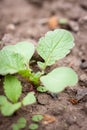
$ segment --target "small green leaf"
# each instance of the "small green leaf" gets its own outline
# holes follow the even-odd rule
[[[45,76],[42,76],[40,79],[43,84],[47,89],[48,90],[55,93],[63,91],[65,87],[69,86],[73,86],[78,82],[78,78],[76,73],[75,73],[73,69],[66,67],[60,67],[53,70],[53,71],[49,73]]]
[[[19,119],[17,123],[18,128],[20,128],[21,129],[26,127],[26,119],[22,117],[20,118]]]
[[[18,100],[22,92],[22,86],[20,82],[17,78],[16,76],[7,75],[6,77],[5,75],[4,84],[4,91],[8,99],[14,103],[16,103]]]
[[[5,101],[5,103],[0,106],[1,113],[5,116],[10,116],[17,110],[21,107],[21,103],[20,102],[15,104],[11,104],[11,103],[6,100],[8,99],[4,99]]]
[[[58,22],[60,23],[58,24],[65,25],[69,22],[68,21],[66,18],[61,18],[61,20],[60,18]]]
[[[38,124],[33,123],[29,125],[29,129],[31,130],[35,130],[38,129]]]
[[[48,90],[43,86],[39,86],[38,88],[37,86],[37,91],[42,92],[46,92]]]
[[[30,63],[29,62],[31,58],[34,53],[34,49],[35,51],[34,46],[32,43],[25,41],[21,42],[19,42],[15,45],[9,45],[4,47],[3,50],[7,50],[21,55],[24,59],[26,63]]]
[[[18,124],[13,124],[12,127],[13,130],[20,130],[17,125]]]
[[[18,119],[17,123],[12,125],[13,130],[19,130],[26,127],[26,119],[22,117]]]
[[[18,53],[11,52],[7,50],[2,49],[0,52],[0,73],[1,75],[12,74],[16,73],[22,70],[25,70],[26,69],[25,64],[25,62],[22,56],[17,54]]]
[[[24,106],[35,103],[36,101],[36,99],[34,95],[34,92],[32,92],[28,93],[23,99],[22,102]]]
[[[32,121],[37,122],[41,121],[43,118],[44,117],[40,114],[36,115],[35,114],[32,118]]]
[[[71,33],[65,30],[61,29],[55,29],[57,30],[47,32],[45,36],[45,37],[40,38],[39,43],[37,47],[37,51],[40,56],[45,60],[45,66],[49,66],[55,63],[55,61],[60,59],[66,56],[70,51],[70,50],[74,45],[74,39]],[[41,64],[40,65],[41,67]]]

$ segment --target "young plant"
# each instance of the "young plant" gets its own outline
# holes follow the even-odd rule
[[[60,67],[53,70],[46,75],[45,72],[45,71],[47,67],[52,65],[55,64],[56,61],[61,59],[65,57],[70,51],[71,49],[74,45],[74,39],[71,33],[65,30],[61,29],[55,29],[57,30],[47,32],[45,36],[41,38],[40,39],[38,44],[36,48],[38,54],[42,57],[44,61],[43,62],[39,61],[37,63],[40,70],[36,73],[32,70],[31,69],[29,63],[30,65],[30,60],[34,54],[35,48],[33,44],[28,42],[20,42],[15,45],[9,45],[4,47],[0,52],[0,75],[1,75],[5,76],[5,80],[6,78],[9,82],[9,75],[18,73],[19,74],[25,77],[34,84],[37,88],[37,90],[42,92],[49,91],[55,93],[57,93],[63,91],[65,87],[69,86],[73,86],[77,83],[78,79],[76,72],[72,69],[68,67]],[[9,84],[9,90],[8,88],[8,84],[7,86],[5,82],[5,86],[4,86],[6,96],[7,96],[9,100],[15,103],[19,97],[20,93],[22,92],[18,92],[19,90],[21,91],[21,87],[18,88],[16,85],[16,88],[17,96],[14,96],[13,95],[10,100],[10,94],[6,94],[7,91],[11,92],[13,82],[10,86]],[[15,80],[14,76],[11,76],[11,78],[13,78],[14,83],[15,81]],[[19,93],[19,95],[17,94]],[[15,97],[15,99],[13,98]],[[26,104],[25,102],[24,104]],[[27,99],[26,100],[27,102]]]
[[[25,118],[22,117],[18,119],[17,123],[13,124],[12,127],[13,130],[20,130],[26,127],[27,123]]]
[[[36,114],[38,115],[34,115],[32,118],[32,121],[37,122],[41,121],[43,119],[43,115],[39,114]]]
[[[38,124],[34,123],[33,123],[29,125],[29,130],[37,130],[39,126]]]
[[[18,101],[19,97],[20,98],[22,91],[22,86],[18,79],[17,78],[17,77],[9,75],[7,75],[6,77],[5,75],[4,84],[4,91],[6,96],[0,95],[0,107],[1,113],[5,116],[9,116],[11,115],[22,106],[30,105],[31,104],[36,102],[36,99],[34,95],[34,92],[31,92],[26,95],[22,100],[23,101]]]

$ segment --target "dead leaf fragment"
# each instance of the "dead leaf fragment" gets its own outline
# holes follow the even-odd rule
[[[58,25],[58,18],[56,16],[52,16],[48,21],[48,25],[50,29],[55,29]]]
[[[48,115],[43,115],[43,118],[42,123],[46,125],[52,123],[56,121],[56,118],[54,116]]]
[[[74,105],[75,105],[79,102],[77,101],[79,100],[72,98],[68,100]]]

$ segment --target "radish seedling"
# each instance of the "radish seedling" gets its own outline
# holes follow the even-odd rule
[[[45,74],[46,67],[55,64],[56,61],[61,59],[65,57],[70,51],[73,48],[74,44],[74,39],[71,33],[65,30],[61,29],[55,29],[57,30],[47,32],[45,36],[41,38],[40,39],[38,44],[36,48],[38,54],[42,57],[44,61],[43,62],[39,61],[37,63],[40,70],[36,73],[32,70],[31,69],[29,64],[32,57],[34,53],[35,49],[34,45],[32,43],[26,42],[22,42],[18,43],[15,45],[9,45],[4,47],[0,52],[0,75],[1,75],[5,76],[4,85],[5,94],[10,101],[14,103],[16,103],[21,94],[21,90],[22,90],[20,83],[16,77],[10,75],[17,73],[23,76],[28,78],[37,88],[37,90],[42,92],[49,91],[55,93],[57,93],[63,91],[65,87],[69,86],[73,86],[77,83],[78,79],[76,72],[72,69],[68,67],[60,67],[53,70],[46,75]],[[22,102],[25,106],[26,105],[29,98],[27,97],[25,97]],[[3,107],[2,109],[3,104],[0,104],[1,105],[0,107],[1,111],[3,111]],[[15,109],[19,108],[20,104],[20,101],[19,104],[15,104],[18,105]],[[29,102],[31,105],[32,101],[32,97],[30,99],[31,101]],[[43,86],[45,87],[43,90]],[[6,101],[7,103],[7,99],[5,99]],[[12,81],[12,82],[9,81],[13,80]],[[16,84],[17,82],[17,86]],[[14,93],[13,91],[14,89]]]
[[[25,128],[27,123],[25,118],[22,117],[18,119],[17,123],[13,124],[12,127],[13,130],[20,130],[24,128]]]

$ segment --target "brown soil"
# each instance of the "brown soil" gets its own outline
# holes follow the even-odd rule
[[[43,124],[41,121],[39,124],[39,129],[37,130],[87,130],[87,0],[43,0],[45,1],[37,0],[16,0],[18,1],[10,0],[0,0],[0,38],[3,44],[3,45],[14,44],[18,41],[27,40],[34,41],[35,46],[39,38],[40,37],[45,34],[48,30],[50,30],[47,23],[43,24],[45,18],[49,19],[52,15],[56,15],[59,18],[68,18],[69,20],[69,25],[67,29],[72,32],[75,38],[75,43],[76,45],[68,56],[54,65],[49,69],[52,69],[57,66],[64,66],[64,65],[73,67],[78,74],[79,78],[79,82],[77,86],[76,86],[72,89],[69,88],[60,93],[57,98],[54,98],[48,94],[42,93],[44,94],[37,94],[37,103],[33,105],[22,108],[16,112],[13,116],[9,117],[3,117],[0,113],[0,130],[12,130],[11,125],[15,122],[16,122],[19,117],[24,117],[27,119],[28,125],[31,123],[31,118],[33,114],[47,114],[55,117],[56,119],[53,123]],[[31,86],[31,84],[26,82],[23,80],[23,95],[25,95],[29,90],[29,86]],[[2,83],[0,79],[0,94],[2,94]],[[28,130],[28,126],[24,129]],[[78,98],[78,103],[77,101]]]

